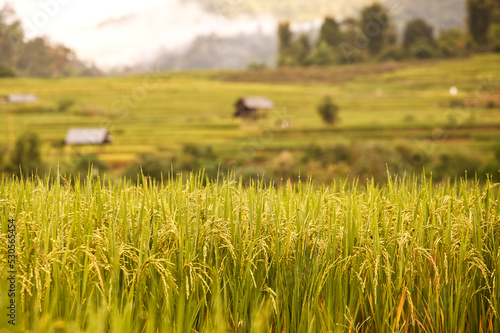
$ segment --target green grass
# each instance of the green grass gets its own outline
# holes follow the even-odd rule
[[[72,184],[59,176],[55,182],[36,179],[28,181],[2,179],[0,186],[1,252],[7,254],[7,219],[15,217],[17,230],[17,326],[7,326],[5,315],[0,322],[0,332],[158,332],[356,332],[500,332],[500,192],[497,184],[463,181],[434,185],[430,179],[389,179],[387,186],[378,187],[370,183],[364,187],[345,182],[319,188],[308,182],[269,184],[256,182],[246,187],[232,176],[219,181],[203,181],[203,175],[166,177],[160,185],[148,181],[136,187],[127,182],[99,180]],[[6,309],[6,257],[2,254],[0,308]]]
[[[456,131],[471,136],[467,142],[455,142],[455,150],[478,145],[484,150],[500,139],[500,110],[483,108],[491,100],[500,106],[500,95],[497,80],[500,58],[499,54],[485,54],[466,59],[395,64],[354,65],[326,68],[267,70],[260,72],[216,72],[158,73],[151,76],[139,76],[119,78],[20,79],[1,79],[0,94],[31,92],[40,96],[42,106],[55,107],[60,100],[73,99],[76,104],[68,113],[15,113],[15,106],[0,105],[2,117],[10,114],[11,126],[8,121],[0,122],[0,144],[7,144],[10,136],[16,137],[27,131],[36,131],[44,141],[44,156],[54,164],[68,153],[52,146],[62,140],[70,127],[87,127],[108,126],[116,141],[99,155],[102,160],[130,165],[142,153],[174,153],[188,143],[211,145],[222,158],[238,156],[244,159],[245,152],[241,148],[246,142],[257,143],[261,150],[287,149],[307,146],[312,143],[360,140],[384,141],[398,139],[413,144],[418,141],[432,139],[433,128],[444,128],[451,138]],[[237,98],[249,95],[262,95],[270,98],[276,103],[276,113],[251,126],[232,118],[233,105]],[[340,107],[340,122],[332,128],[324,126],[315,108],[328,93]],[[460,91],[457,99],[479,105],[471,110],[450,110],[449,86],[457,86]],[[275,121],[283,118],[289,119],[293,125],[287,129],[276,128]],[[260,143],[259,136],[272,130],[272,139]],[[136,96],[137,100],[127,107],[119,100]],[[443,142],[436,142],[437,151],[447,150]],[[450,124],[450,115],[458,122]],[[483,82],[489,82],[486,88],[481,86]],[[485,136],[485,125],[489,128]]]

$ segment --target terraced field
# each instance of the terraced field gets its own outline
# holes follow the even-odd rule
[[[56,109],[59,101],[67,99],[76,102],[68,112],[43,112],[32,106],[0,105],[1,118],[8,120],[0,122],[0,144],[5,144],[25,131],[37,132],[44,141],[44,155],[50,162],[65,161],[72,150],[58,146],[70,127],[108,127],[115,140],[111,145],[98,152],[99,158],[114,166],[125,166],[134,162],[141,153],[173,154],[189,143],[213,147],[218,156],[246,159],[251,152],[252,156],[267,156],[283,150],[300,151],[311,144],[328,145],[353,142],[375,143],[387,146],[404,143],[418,147],[427,155],[453,151],[462,152],[481,159],[491,153],[491,146],[500,140],[500,55],[488,54],[465,59],[395,64],[354,65],[321,69],[300,69],[268,70],[253,72],[220,72],[152,73],[145,76],[112,78],[28,79],[4,79],[0,81],[0,94],[34,92],[40,99],[39,107]],[[275,102],[276,108],[267,118],[253,124],[232,118],[233,104],[237,98],[248,95],[265,95]],[[334,126],[325,126],[317,114],[316,107],[325,95],[331,95],[340,108],[340,122]],[[448,92],[451,86],[458,87],[458,95],[452,98]],[[292,126],[285,128],[281,127],[282,120],[287,120]]]

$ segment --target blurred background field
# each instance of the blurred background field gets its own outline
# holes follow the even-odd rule
[[[380,179],[385,178],[386,164],[397,172],[404,170],[420,172],[425,167],[428,172],[438,172],[442,159],[451,158],[466,168],[448,174],[459,176],[467,168],[473,173],[489,162],[494,162],[500,139],[500,54],[479,54],[466,59],[395,62],[313,68],[288,68],[234,71],[195,71],[176,73],[155,72],[128,77],[72,78],[46,79],[26,78],[2,79],[0,95],[29,92],[39,96],[39,103],[22,105],[5,103],[0,106],[4,121],[0,123],[0,145],[7,147],[17,137],[26,132],[36,132],[42,141],[43,160],[53,167],[59,162],[63,171],[69,171],[80,156],[90,154],[103,162],[111,175],[120,176],[147,154],[163,159],[166,170],[177,165],[181,168],[190,162],[190,152],[197,161],[206,158],[200,167],[225,170],[230,167],[245,173],[285,177],[314,175],[324,181],[357,172],[347,160],[356,156],[347,156],[328,168],[308,161],[315,151],[324,156],[326,151],[347,149],[349,154],[357,151],[364,156],[368,173],[382,172]],[[115,140],[105,147],[69,148],[62,144],[68,129],[73,128],[107,127]],[[233,118],[234,104],[239,97],[252,95],[269,97],[276,105],[266,118],[252,121]],[[325,125],[315,109],[328,94],[340,109],[336,126]],[[449,87],[457,87],[458,95],[450,96]],[[377,162],[376,157],[387,152],[390,156]]]

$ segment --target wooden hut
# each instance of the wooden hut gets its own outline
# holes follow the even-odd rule
[[[3,98],[3,101],[7,103],[33,103],[38,102],[38,99],[36,95],[32,94],[9,94]]]
[[[87,145],[103,145],[112,142],[112,138],[109,134],[108,130],[104,128],[71,128],[68,132],[64,141],[65,145],[80,145],[78,146]]]
[[[244,97],[237,100],[235,104],[235,110],[234,117],[250,118],[254,118],[265,117],[265,114],[258,112],[264,110],[269,110],[274,108],[274,103],[267,98],[263,97]]]

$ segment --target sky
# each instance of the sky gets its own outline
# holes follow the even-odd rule
[[[171,50],[188,45],[196,36],[214,33],[224,37],[245,32],[261,31],[270,35],[276,28],[276,20],[269,15],[261,14],[251,16],[244,14],[225,16],[212,12],[208,12],[196,3],[179,0],[0,0],[0,7],[9,3],[15,10],[25,29],[27,39],[42,35],[48,37],[50,41],[62,43],[76,51],[77,56],[81,59],[94,62],[98,66],[104,69],[110,69],[154,58],[159,50]]]

